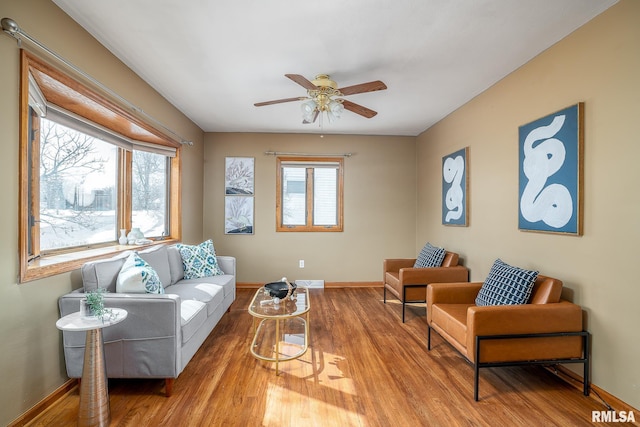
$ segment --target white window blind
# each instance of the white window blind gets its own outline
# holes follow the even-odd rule
[[[325,226],[337,224],[337,168],[320,167],[314,169],[314,208],[313,212],[314,216],[313,221],[314,225],[321,225]]]
[[[175,157],[177,149],[156,144],[133,140],[112,130],[95,123],[91,122],[83,117],[76,114],[54,104],[48,103],[46,111],[46,117],[55,122],[74,129],[101,140],[115,145],[129,151],[137,150],[159,154],[169,157]]]
[[[298,225],[304,225],[306,222],[306,168],[302,167],[294,167],[288,166],[282,168],[282,174],[283,178],[282,183],[282,210],[283,214],[282,223],[287,226]]]

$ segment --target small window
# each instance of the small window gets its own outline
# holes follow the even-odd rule
[[[277,200],[276,205],[277,231],[343,231],[343,158],[320,158],[278,157],[277,162]]]

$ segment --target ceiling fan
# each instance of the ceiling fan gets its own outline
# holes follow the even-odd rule
[[[301,106],[304,124],[314,123],[319,115],[322,122],[321,113],[325,112],[330,122],[340,117],[341,113],[346,109],[367,118],[373,118],[378,112],[339,97],[387,89],[386,85],[380,80],[339,88],[336,82],[332,80],[328,74],[318,74],[314,80],[310,81],[300,74],[286,74],[284,75],[307,90],[307,97],[295,97],[255,103],[256,107],[295,101],[304,101]]]

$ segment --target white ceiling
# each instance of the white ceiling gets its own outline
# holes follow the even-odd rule
[[[318,74],[327,73],[342,87],[381,79],[389,88],[384,91],[352,95],[345,98],[379,112],[370,120],[345,110],[339,122],[324,125],[323,133],[378,135],[417,135],[618,1],[615,0],[235,0],[52,0],[62,9],[174,105],[206,132],[254,132],[319,133],[319,124],[302,124],[299,101],[260,107],[253,106],[256,102],[307,95],[305,89],[285,77],[285,73],[300,74],[311,80]]]

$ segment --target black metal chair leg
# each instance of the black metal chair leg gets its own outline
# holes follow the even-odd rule
[[[430,350],[431,345],[431,329],[429,325],[428,326],[427,343],[427,349]]]
[[[549,333],[515,334],[475,336],[474,371],[474,400],[479,401],[479,373],[481,367],[492,367],[515,366],[534,364],[538,365],[551,364],[574,363],[582,363],[584,371],[583,376],[583,395],[588,396],[590,392],[590,335],[588,331],[583,331],[579,332],[555,332]],[[546,360],[542,359],[518,361],[494,362],[480,362],[481,348],[481,342],[485,340],[518,339],[553,337],[565,337],[567,336],[581,336],[583,341],[583,354],[581,358],[553,359]],[[430,345],[428,337],[428,347]]]
[[[583,337],[584,357],[585,361],[583,365],[584,369],[583,377],[584,381],[583,388],[583,394],[588,397],[590,390],[590,334],[587,332]]]
[[[383,283],[383,303],[387,304],[386,303],[386,288]]]
[[[403,287],[403,292],[402,301],[402,323],[405,323],[405,312],[406,294],[406,287]]]
[[[474,400],[477,401],[479,400],[479,374],[480,344],[480,340],[478,336],[475,337],[476,345],[475,349],[474,372]]]

